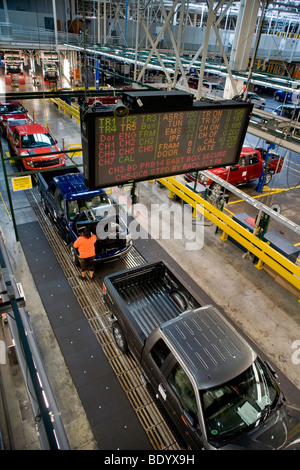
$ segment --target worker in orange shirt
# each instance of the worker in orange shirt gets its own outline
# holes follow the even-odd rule
[[[82,235],[77,238],[73,244],[74,247],[79,250],[79,255],[81,266],[81,278],[85,279],[87,270],[91,279],[94,277],[94,267],[95,249],[95,245],[97,238],[95,234],[92,234],[89,227],[85,227]]]

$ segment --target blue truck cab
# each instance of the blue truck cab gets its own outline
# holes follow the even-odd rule
[[[42,208],[51,218],[64,242],[70,246],[70,254],[75,264],[79,265],[78,253],[73,244],[88,224],[92,232],[97,235],[97,241],[95,245],[96,252],[95,261],[109,261],[126,255],[133,245],[127,225],[119,214],[119,206],[110,194],[104,189],[89,190],[85,184],[83,175],[76,166],[62,169],[37,174],[38,187],[40,192]]]

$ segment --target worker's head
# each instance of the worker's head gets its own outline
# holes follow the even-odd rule
[[[82,234],[85,238],[90,238],[91,236],[91,232],[90,227],[84,227]]]

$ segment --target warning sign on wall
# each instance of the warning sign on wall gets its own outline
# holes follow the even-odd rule
[[[31,176],[29,175],[25,176],[13,178],[12,179],[13,191],[17,191],[31,189],[32,187],[32,183]]]

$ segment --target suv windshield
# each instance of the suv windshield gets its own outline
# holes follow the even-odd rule
[[[256,359],[254,363],[244,372],[232,380],[221,386],[201,391],[201,397],[207,431],[208,439],[221,440],[234,435],[242,431],[248,431],[252,425],[256,425],[267,416],[269,411],[277,404],[279,397],[280,391],[271,373],[261,360]]]
[[[24,148],[39,148],[51,146],[55,145],[55,142],[52,137],[49,133],[38,133],[36,134],[28,134],[21,136],[21,147]]]
[[[74,220],[80,213],[86,219],[83,213],[87,211],[92,211],[93,216],[98,217],[102,217],[106,216],[109,211],[112,204],[106,193],[105,193],[91,197],[77,199],[68,201],[67,207],[68,217],[70,220]]]

